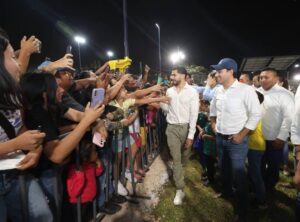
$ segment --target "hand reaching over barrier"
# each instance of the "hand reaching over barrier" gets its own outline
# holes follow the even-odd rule
[[[102,114],[104,111],[105,106],[101,104],[97,104],[95,107],[91,107],[90,104],[91,103],[88,103],[85,109],[84,116],[82,120],[80,121],[87,121],[87,123],[91,124],[97,120]]]
[[[76,70],[73,67],[74,62],[73,59],[73,55],[71,54],[65,54],[63,57],[53,62],[51,62],[47,65],[41,68],[42,70],[43,71],[51,73],[55,73],[58,68],[62,68],[62,67],[71,69],[72,70]]]

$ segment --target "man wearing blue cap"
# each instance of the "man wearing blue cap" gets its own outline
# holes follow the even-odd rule
[[[239,82],[235,79],[234,75],[237,71],[237,64],[232,58],[224,58],[216,65],[212,65],[212,68],[217,71],[216,75],[218,83],[221,85],[216,91],[212,100],[210,110],[210,115],[212,126],[216,133],[216,141],[220,156],[219,156],[221,168],[223,192],[224,196],[229,196],[233,194],[233,184],[234,184],[237,192],[238,202],[236,221],[244,221],[245,219],[248,203],[247,181],[245,171],[245,160],[247,156],[248,146],[247,136],[250,131],[255,129],[261,117],[259,101],[254,89],[250,86]]]

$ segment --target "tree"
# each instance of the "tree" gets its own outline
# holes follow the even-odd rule
[[[194,83],[200,85],[205,85],[204,81],[206,81],[207,77],[207,76],[209,72],[204,66],[201,66],[193,64],[191,65],[186,65],[185,67],[188,73],[191,74],[192,78],[194,79]]]

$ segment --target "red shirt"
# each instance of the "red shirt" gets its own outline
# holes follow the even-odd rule
[[[84,203],[92,201],[95,198],[97,189],[96,182],[96,177],[101,175],[103,173],[104,169],[103,165],[100,166],[95,168],[95,164],[93,163],[87,163],[82,166],[82,170],[81,171],[77,171],[75,167],[75,164],[71,164],[68,169],[67,186],[67,188],[69,196],[69,202],[72,203],[76,203],[77,201],[77,197],[80,196],[81,198],[81,203]]]

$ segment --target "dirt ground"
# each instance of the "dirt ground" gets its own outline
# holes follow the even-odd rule
[[[102,220],[102,222],[134,222],[155,221],[155,217],[151,214],[152,210],[159,201],[159,194],[164,184],[168,181],[168,177],[167,168],[159,155],[152,164],[147,172],[143,183],[137,184],[137,189],[136,195],[142,198],[133,198],[129,196],[128,198],[134,201],[138,201],[138,204],[128,201],[122,205],[122,209],[117,213],[113,215],[106,215]],[[127,182],[127,188],[132,195],[132,189],[131,184]]]

